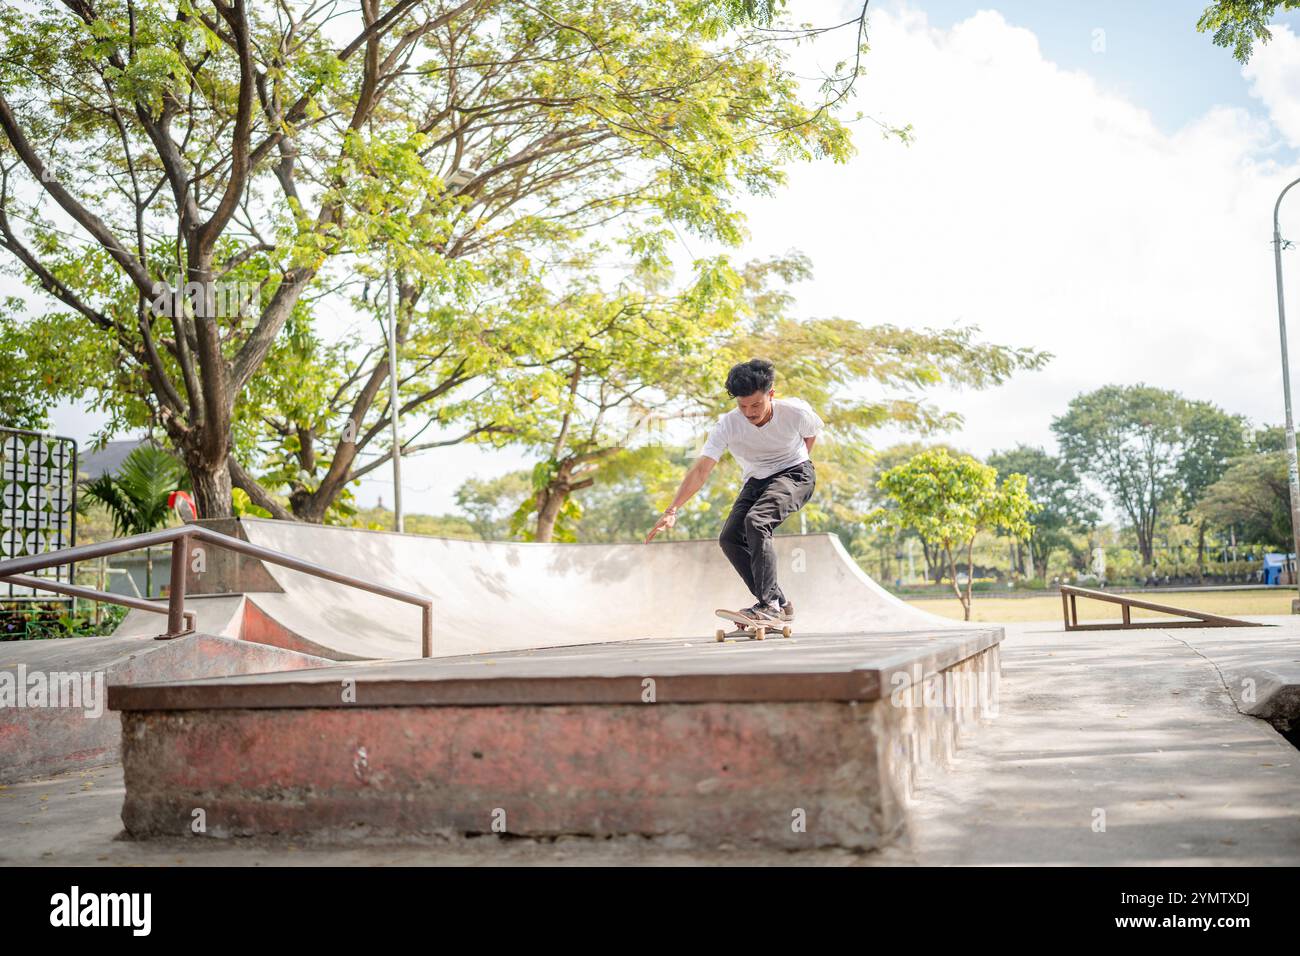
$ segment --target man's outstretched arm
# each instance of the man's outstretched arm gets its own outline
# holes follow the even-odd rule
[[[678,489],[671,505],[660,517],[646,537],[646,543],[650,543],[660,531],[672,528],[675,524],[678,509],[682,506],[702,488],[717,461],[707,456],[700,456],[686,473]]]

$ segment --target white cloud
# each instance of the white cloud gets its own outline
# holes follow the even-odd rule
[[[1242,74],[1251,83],[1250,94],[1261,101],[1278,129],[1292,146],[1300,146],[1300,39],[1286,26],[1276,25],[1270,28],[1272,38],[1267,44],[1257,44],[1251,59]]]
[[[1111,382],[1148,381],[1268,422],[1282,419],[1269,220],[1271,204],[1287,175],[1271,161],[1275,134],[1269,124],[1237,109],[1214,109],[1170,136],[1140,106],[1102,88],[1084,72],[1064,70],[1044,58],[1033,34],[986,10],[946,30],[931,28],[923,14],[899,7],[872,14],[869,74],[860,81],[859,102],[867,114],[916,127],[914,146],[882,140],[864,123],[856,139],[861,153],[845,166],[824,163],[792,170],[787,191],[751,206],[751,254],[768,255],[799,247],[813,260],[816,278],[797,293],[803,312],[917,326],[979,324],[990,341],[1045,349],[1058,356],[1045,372],[1020,374],[1011,384],[988,392],[940,396],[967,414],[967,429],[950,440],[981,453],[1023,440],[1051,445],[1050,422],[1076,393]],[[1285,96],[1290,77],[1300,76],[1300,42],[1279,30],[1258,70],[1265,103],[1278,129],[1300,131],[1300,101]],[[1300,281],[1293,282],[1292,299],[1300,317]],[[1300,207],[1287,217],[1300,237]]]

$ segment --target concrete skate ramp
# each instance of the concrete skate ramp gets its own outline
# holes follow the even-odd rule
[[[368,580],[431,596],[435,601],[434,657],[653,637],[710,638],[720,623],[715,608],[748,606],[753,600],[713,540],[617,545],[478,542],[255,519],[241,521],[247,540]],[[266,565],[282,593],[255,592],[248,596],[274,623],[304,638],[294,649],[342,660],[417,657],[420,652],[419,609],[297,572]],[[833,534],[776,536],[782,586],[797,608],[797,630],[806,633],[854,633],[947,628],[956,622],[918,610],[885,591],[861,571]]]

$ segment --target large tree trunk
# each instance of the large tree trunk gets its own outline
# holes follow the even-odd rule
[[[1203,520],[1198,527],[1198,581],[1203,582],[1205,573],[1205,560],[1206,550],[1205,546],[1206,534],[1206,524]]]
[[[932,580],[936,583],[942,583],[944,572],[940,560],[939,548],[936,546],[933,554],[929,543],[922,539],[923,555],[925,560],[927,580]]]
[[[1139,550],[1144,566],[1154,567],[1153,553],[1154,549],[1153,533],[1149,534],[1145,533],[1141,528],[1137,528],[1137,533]]]
[[[192,460],[187,455],[187,464],[191,478],[195,502],[200,518],[224,518],[233,516],[232,501],[232,484],[227,460],[223,459],[219,465],[213,466],[201,461]]]
[[[538,516],[535,532],[535,541],[540,542],[549,542],[553,540],[554,532],[558,517],[568,497],[568,490],[561,488],[552,487],[539,494]]]
[[[964,621],[970,621],[971,617],[972,594],[974,575],[973,552],[973,545],[974,537],[967,545],[967,581],[966,585],[965,598],[963,602],[964,612]]]
[[[947,560],[948,571],[951,578],[951,586],[963,609],[964,620],[970,621],[970,596],[969,589],[964,593],[961,588],[958,579],[956,561],[951,545],[944,544],[942,548],[942,554]],[[969,575],[968,577],[968,589],[969,587]]]

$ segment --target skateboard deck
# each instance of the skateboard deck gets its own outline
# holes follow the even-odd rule
[[[718,617],[734,622],[739,627],[730,631],[718,628],[715,632],[715,641],[720,642],[738,639],[742,637],[754,640],[764,640],[769,634],[774,636],[778,635],[785,638],[791,637],[792,627],[789,622],[758,623],[750,620],[742,615],[726,609],[717,609],[715,612]]]

